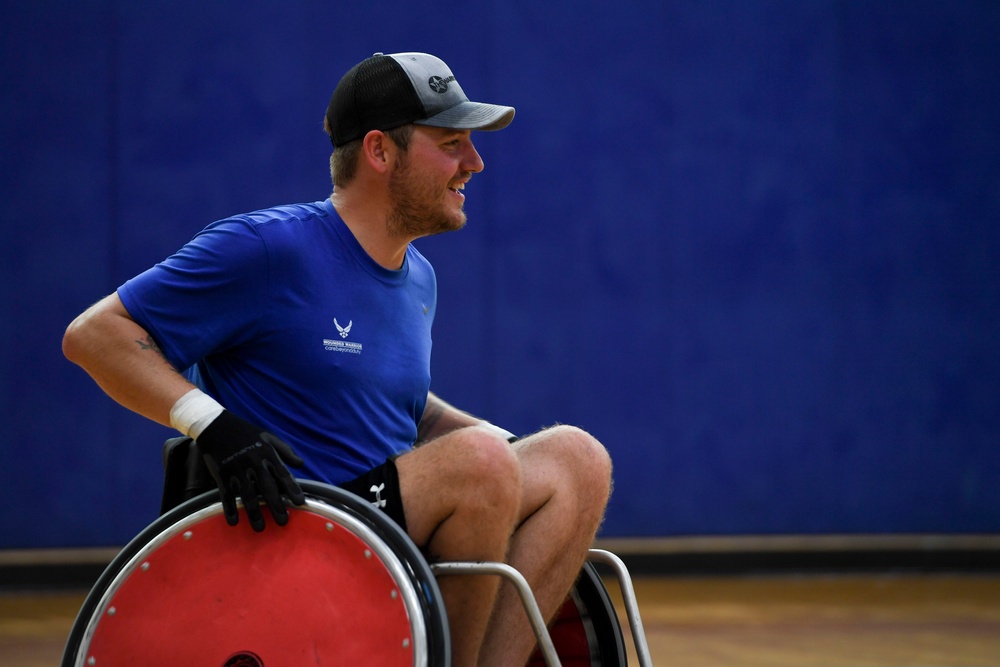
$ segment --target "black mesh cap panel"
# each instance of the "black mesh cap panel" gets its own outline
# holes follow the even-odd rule
[[[327,118],[331,131],[331,139],[334,146],[339,146],[360,138],[372,130],[388,130],[426,117],[426,113],[407,75],[394,59],[383,55],[377,55],[363,61],[351,69],[341,80],[334,92],[327,110]]]

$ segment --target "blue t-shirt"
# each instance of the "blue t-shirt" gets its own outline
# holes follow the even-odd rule
[[[232,412],[272,432],[290,444],[306,463],[305,470],[293,469],[293,475],[335,484],[347,481],[410,447],[414,443],[430,385],[431,327],[436,308],[436,279],[431,265],[411,245],[401,270],[383,269],[363,249],[328,200],[310,204],[284,206],[237,216],[213,223],[172,256],[119,287],[118,294],[132,318],[153,336],[168,360]]]

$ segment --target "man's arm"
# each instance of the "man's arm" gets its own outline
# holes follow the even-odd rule
[[[513,434],[489,422],[476,417],[453,406],[437,396],[433,392],[429,392],[424,413],[418,427],[418,435],[417,446],[458,429],[471,426],[484,426],[490,428],[510,441],[516,438]]]
[[[109,396],[125,407],[165,426],[170,426],[170,411],[179,399],[195,387],[169,363],[152,337],[132,319],[117,294],[113,293],[89,308],[69,325],[62,341],[63,352],[68,359],[82,367]]]
[[[163,425],[174,427],[196,440],[207,465],[219,488],[225,516],[230,526],[238,523],[237,495],[241,498],[254,531],[265,529],[257,494],[262,495],[277,523],[283,526],[289,519],[280,494],[284,493],[298,506],[305,502],[304,495],[284,464],[300,467],[304,464],[288,445],[275,436],[231,413],[193,385],[172,366],[149,333],[132,319],[117,294],[112,294],[90,308],[72,322],[64,335],[63,350],[67,358],[82,367],[110,397],[125,407]]]

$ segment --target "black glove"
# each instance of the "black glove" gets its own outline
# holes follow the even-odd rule
[[[225,409],[221,414],[208,425],[196,440],[208,468],[218,485],[227,523],[235,527],[239,519],[236,501],[237,496],[241,497],[253,530],[260,532],[265,526],[257,495],[262,495],[278,525],[286,525],[288,514],[281,496],[283,492],[295,505],[304,505],[304,494],[284,464],[299,468],[305,464],[288,445],[275,436],[243,420]]]

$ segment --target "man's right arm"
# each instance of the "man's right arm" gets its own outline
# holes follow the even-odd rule
[[[81,366],[108,395],[123,406],[165,426],[171,426],[196,439],[210,471],[218,484],[227,523],[238,524],[237,496],[242,499],[254,530],[264,530],[264,522],[259,506],[258,494],[262,494],[279,526],[288,522],[288,515],[280,494],[284,493],[297,505],[305,504],[304,494],[287,469],[286,464],[299,467],[304,464],[288,445],[272,434],[236,416],[194,386],[168,361],[151,335],[133,320],[115,292],[93,306],[69,324],[63,339],[63,352],[69,360]]]
[[[170,364],[151,335],[133,320],[116,293],[112,293],[85,311],[70,324],[64,336],[62,346],[66,357],[83,368],[110,397],[125,407],[165,426],[171,426],[170,411],[179,399],[195,387]]]

